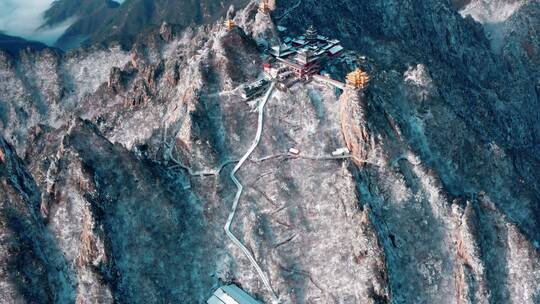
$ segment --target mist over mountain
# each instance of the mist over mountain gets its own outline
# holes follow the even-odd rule
[[[210,0],[201,1],[177,0],[131,0],[125,1],[121,4],[111,0],[85,0],[81,1],[69,0],[60,0],[54,2],[51,8],[45,12],[45,25],[53,26],[70,18],[76,18],[76,20],[59,39],[57,46],[64,48],[71,48],[81,43],[89,44],[110,41],[119,41],[125,45],[129,45],[137,35],[152,27],[159,27],[161,23],[166,22],[177,25],[183,28],[192,24],[201,24],[214,21],[225,14],[230,5],[234,5],[240,8],[247,3],[247,0],[214,1]]]
[[[540,63],[540,2],[533,0],[300,0],[252,1],[93,0],[58,0],[47,10],[40,26],[70,25],[56,44],[65,51],[8,35],[0,35],[0,303],[205,303],[219,287],[234,284],[262,303],[298,304],[540,303]]]
[[[52,46],[69,25],[72,20],[66,20],[50,27],[48,26],[42,27],[44,20],[43,14],[52,4],[54,0],[29,0],[25,1],[13,0],[4,0],[0,2],[0,31],[7,35],[15,36],[30,40],[38,41]]]

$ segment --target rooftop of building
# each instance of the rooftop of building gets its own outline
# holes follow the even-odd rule
[[[214,292],[210,299],[206,300],[208,304],[262,304],[257,301],[237,286],[235,285],[226,285],[228,286],[223,286]]]
[[[272,47],[271,54],[277,57],[286,57],[290,55],[308,51],[317,56],[323,56],[326,52],[330,52],[331,55],[341,52],[344,48],[340,45],[340,41],[336,39],[332,39],[323,35],[319,35],[312,24],[304,34],[293,37],[286,36],[280,45]],[[311,40],[305,37],[317,37]]]

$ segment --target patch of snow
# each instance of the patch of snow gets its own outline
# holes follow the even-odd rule
[[[504,1],[482,0],[474,1],[469,4],[460,11],[460,14],[465,17],[465,16],[469,15],[477,21],[483,24],[492,23],[500,23],[505,21],[518,9],[524,4],[524,1],[518,1],[511,3]]]
[[[110,70],[114,67],[123,67],[130,59],[130,53],[121,50],[118,46],[109,49],[97,51],[81,57],[76,56],[68,59],[63,65],[63,69],[68,79],[67,82],[72,85],[72,88],[75,92],[73,102],[77,102],[86,94],[95,92],[100,85],[107,81]]]
[[[477,21],[484,25],[484,27],[491,42],[493,50],[497,52],[502,48],[505,33],[504,26],[505,21],[511,17],[526,1],[517,1],[513,2],[485,0],[479,0],[471,2],[459,12],[463,17],[470,16]]]
[[[421,197],[427,201],[430,204],[434,217],[443,221],[446,219],[446,209],[445,211],[446,198],[442,192],[442,188],[439,181],[428,170],[428,169],[421,165],[411,167],[412,171],[418,179],[420,188],[423,193],[422,193]]]
[[[407,84],[413,88],[414,95],[420,100],[424,101],[430,96],[434,89],[433,81],[425,65],[419,64],[414,67],[410,67],[404,74],[404,80]]]

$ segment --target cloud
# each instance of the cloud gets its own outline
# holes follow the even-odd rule
[[[38,29],[44,23],[43,14],[50,6],[54,0],[0,0],[0,30],[6,34],[10,35],[19,36],[27,39],[40,41],[50,45],[52,45],[65,30],[72,24],[73,20],[68,21],[52,28]]]

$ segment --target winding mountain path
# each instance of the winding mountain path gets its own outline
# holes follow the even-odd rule
[[[235,245],[241,249],[244,254],[249,260],[257,272],[264,284],[271,294],[273,303],[276,304],[280,303],[275,293],[270,284],[269,279],[248,249],[246,247],[230,230],[231,224],[235,216],[239,201],[243,191],[243,186],[235,175],[259,144],[262,134],[264,119],[264,112],[265,106],[271,96],[276,83],[272,81],[272,83],[263,99],[258,107],[258,126],[256,135],[254,141],[249,149],[230,173],[230,177],[237,187],[236,195],[233,202],[232,209],[224,228],[227,235]]]

